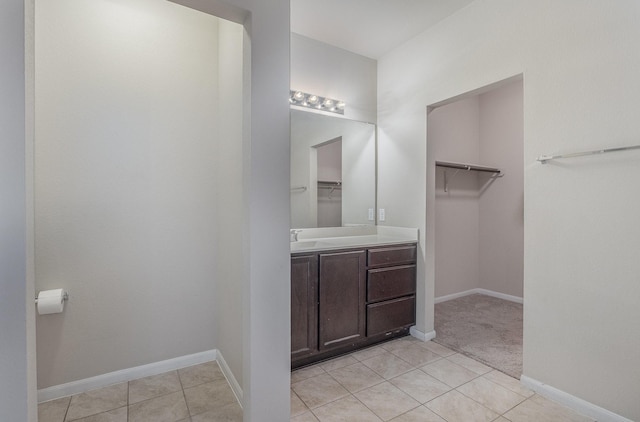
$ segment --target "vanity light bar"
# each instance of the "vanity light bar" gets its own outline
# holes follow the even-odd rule
[[[342,115],[344,114],[345,102],[326,97],[322,97],[317,95],[305,93],[301,91],[290,90],[290,104],[324,111],[336,113]]]

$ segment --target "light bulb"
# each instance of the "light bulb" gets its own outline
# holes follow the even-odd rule
[[[325,99],[324,104],[322,104],[326,107],[332,107],[334,103],[333,100],[329,99]]]
[[[311,95],[310,97],[309,95],[308,102],[311,104],[316,104],[318,101],[318,97],[315,95]]]
[[[299,101],[303,99],[304,98],[304,94],[300,91],[296,91],[294,95],[294,99],[295,99]]]
[[[343,110],[345,107],[345,103],[343,101],[339,101],[337,104],[337,108],[341,110]]]

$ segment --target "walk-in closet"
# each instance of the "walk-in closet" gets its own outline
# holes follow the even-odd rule
[[[516,377],[520,376],[522,368],[522,320],[524,233],[523,212],[523,82],[520,76],[433,106],[428,111],[427,139],[428,157],[434,164],[428,188],[435,192],[434,222],[435,321],[436,341]]]

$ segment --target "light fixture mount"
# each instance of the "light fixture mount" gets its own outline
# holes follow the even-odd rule
[[[290,97],[289,101],[291,105],[293,105],[310,108],[323,111],[344,115],[345,103],[341,101],[327,97],[320,96],[303,92],[298,90],[290,90]]]

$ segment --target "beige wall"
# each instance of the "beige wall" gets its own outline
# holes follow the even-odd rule
[[[521,298],[523,294],[524,236],[524,184],[523,151],[524,146],[523,107],[523,88],[522,79],[504,86],[496,88],[479,96],[480,124],[480,162],[498,168],[504,173],[504,177],[496,179],[483,190],[478,200],[479,206],[479,287],[496,292]],[[487,182],[488,175],[479,176],[481,183]]]
[[[522,298],[523,286],[523,138],[522,81],[507,81],[480,94],[472,93],[451,103],[437,107],[428,113],[427,124],[428,155],[438,161],[449,161],[484,165],[499,168],[505,177],[492,179],[492,175],[487,173],[459,171],[436,166],[435,181],[435,251],[435,298],[462,293],[474,289],[485,289],[496,293]],[[444,190],[445,171],[448,179],[448,191]]]
[[[479,287],[479,190],[477,173],[437,168],[435,180],[435,229],[433,233],[435,237],[435,297],[439,297],[471,290]],[[435,109],[428,114],[428,152],[435,160],[472,163],[480,163],[479,100],[474,96]],[[446,170],[448,182],[448,191],[444,192],[444,174]]]
[[[539,155],[637,144],[640,124],[635,112],[640,91],[640,54],[635,40],[640,39],[640,9],[636,1],[535,1],[479,0],[379,60],[379,206],[386,208],[388,225],[419,226],[422,234],[433,229],[428,220],[434,211],[434,198],[427,195],[427,180],[434,176],[433,158],[426,154],[426,106],[519,74],[524,73],[524,166],[525,170],[524,297],[524,375],[633,420],[640,418],[637,396],[640,357],[628,351],[640,349],[637,323],[640,319],[638,274],[640,270],[640,226],[636,223],[640,208],[636,182],[640,177],[637,151],[563,161],[542,165],[535,160]],[[418,329],[428,331],[433,328],[434,257],[433,245],[421,239],[420,306]]]

